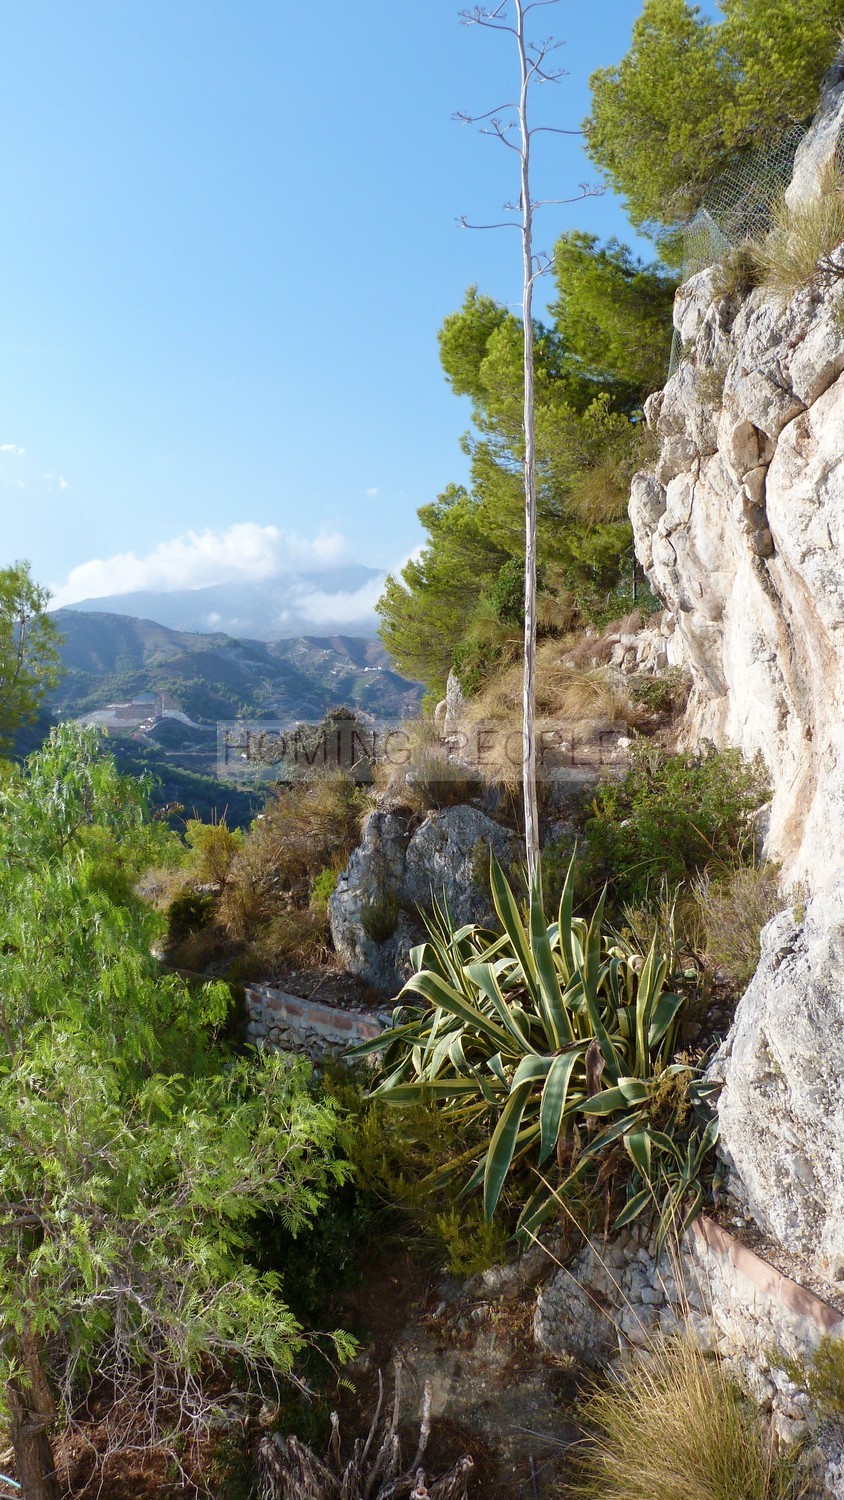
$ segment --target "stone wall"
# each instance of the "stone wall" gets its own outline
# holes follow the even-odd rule
[[[695,1223],[679,1254],[657,1258],[655,1240],[635,1225],[605,1245],[599,1238],[589,1242],[568,1267],[556,1270],[539,1293],[533,1327],[538,1341],[550,1352],[595,1365],[608,1363],[622,1353],[646,1349],[655,1337],[690,1329],[706,1351],[716,1351],[726,1360],[745,1389],[770,1416],[776,1433],[786,1442],[818,1435],[807,1392],[789,1378],[786,1363],[809,1364],[823,1335],[844,1336],[844,1313],[783,1273],[712,1220],[702,1217]],[[827,1493],[844,1496],[844,1468],[839,1473],[835,1439],[826,1438]]]
[[[245,988],[245,1003],[247,1015],[245,1038],[252,1046],[261,1044],[280,1050],[303,1053],[316,1061],[330,1051],[341,1051],[375,1037],[383,1030],[386,1018],[373,1014],[346,1010],[291,995],[264,984],[252,984]]]

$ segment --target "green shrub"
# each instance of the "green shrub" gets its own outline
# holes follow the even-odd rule
[[[360,917],[361,925],[367,937],[376,944],[386,942],[395,932],[401,909],[400,901],[394,891],[385,890],[372,897],[362,905]]]
[[[211,894],[188,890],[182,892],[173,899],[167,911],[168,931],[167,946],[177,942],[189,934],[196,933],[206,928],[213,919],[215,899]]]
[[[500,1219],[488,1220],[474,1204],[460,1209],[453,1206],[434,1217],[434,1228],[445,1252],[447,1268],[452,1274],[462,1278],[472,1277],[510,1258],[510,1237]]]
[[[582,1446],[578,1480],[563,1492],[573,1500],[797,1500],[808,1492],[794,1450],[778,1455],[765,1432],[758,1412],[730,1378],[721,1360],[708,1356],[689,1338],[651,1344],[645,1358],[629,1364],[606,1384],[594,1387],[582,1410],[588,1436]]]
[[[339,877],[339,870],[331,865],[321,870],[314,880],[311,887],[311,905],[326,911],[330,899],[336,889]]]
[[[500,936],[470,925],[455,929],[448,915],[437,907],[429,925],[429,941],[413,950],[414,972],[401,994],[391,1029],[352,1055],[384,1051],[384,1076],[375,1093],[388,1105],[436,1105],[451,1128],[483,1127],[490,1137],[467,1187],[483,1186],[484,1212],[491,1219],[514,1166],[536,1165],[541,1185],[523,1199],[518,1231],[527,1239],[554,1208],[559,1191],[612,1207],[617,1228],[658,1207],[661,1235],[690,1223],[704,1202],[718,1123],[697,1112],[703,1100],[687,1058],[675,1057],[675,1039],[683,997],[665,990],[668,966],[654,945],[646,958],[602,929],[603,899],[589,922],[572,914],[574,869],[565,882],[557,923],[549,925],[534,890],[526,925],[494,855],[491,861],[491,890],[502,929]]]
[[[633,700],[658,713],[676,713],[684,705],[687,694],[687,684],[681,669],[677,667],[672,667],[654,676],[637,676],[630,682],[630,690]]]
[[[762,765],[745,761],[735,749],[717,750],[711,745],[697,753],[669,754],[644,740],[632,748],[632,766],[620,780],[601,783],[585,823],[580,865],[581,890],[599,891],[606,882],[613,907],[642,903],[663,878],[676,887],[710,865],[752,862],[754,853],[752,817],[768,795]]]
[[[186,824],[185,839],[189,851],[186,861],[186,872],[201,885],[207,883],[223,887],[227,880],[234,860],[244,841],[242,831],[229,829],[224,818],[207,823],[191,818]]]
[[[791,1359],[784,1360],[776,1351],[772,1351],[771,1360],[773,1365],[784,1364],[785,1372],[792,1381],[806,1389],[819,1416],[835,1424],[840,1428],[844,1426],[844,1338],[826,1333],[820,1341],[812,1362],[806,1365]]]

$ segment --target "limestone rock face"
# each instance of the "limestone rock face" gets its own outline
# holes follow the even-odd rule
[[[785,912],[765,929],[761,964],[742,1001],[722,1057],[721,1142],[752,1215],[764,1229],[829,1280],[844,1275],[844,631],[844,327],[841,284],[819,277],[784,300],[759,287],[744,299],[719,295],[711,270],[690,279],[678,293],[674,320],[683,340],[683,356],[674,377],[646,404],[646,420],[661,442],[653,470],[636,476],[629,504],[637,554],[673,623],[671,650],[694,682],[680,736],[681,748],[710,740],[763,758],[773,792],[767,815],[766,853],[782,863],[785,888],[800,880],[810,900],[801,921]],[[798,153],[788,200],[793,206],[810,198],[844,136],[844,83],[839,70]]]
[[[458,925],[472,921],[487,923],[493,918],[487,876],[491,848],[505,867],[519,857],[517,837],[474,807],[461,805],[431,812],[412,834],[406,819],[377,809],[369,814],[364,824],[361,843],[353,854],[328,904],[333,943],[342,965],[384,993],[396,992],[407,978],[409,949],[424,936],[418,908],[430,908],[432,897],[445,902]],[[393,932],[381,936],[391,917],[395,924]]]
[[[840,58],[827,80],[827,86],[823,92],[819,109],[797,152],[792,181],[786,193],[787,202],[791,208],[811,198],[826,167],[834,160],[837,142],[844,122],[844,84],[841,80],[842,66]]]
[[[805,1257],[816,1273],[831,1281],[844,1278],[844,942],[844,886],[810,900],[801,921],[790,911],[781,913],[764,930],[760,965],[740,1005],[721,1065],[725,1079],[719,1106],[723,1144],[740,1179],[746,1203],[756,1221],[792,1252]]]
[[[762,754],[773,789],[768,853],[784,863],[786,879],[804,878],[813,888],[835,883],[844,865],[844,847],[830,842],[830,828],[840,827],[844,802],[844,333],[839,316],[840,289],[828,283],[802,289],[784,303],[758,288],[740,305],[713,297],[712,273],[703,271],[680,289],[675,320],[689,351],[663,391],[650,399],[645,416],[662,441],[655,470],[635,476],[629,507],[639,559],[673,621],[672,655],[688,669],[694,682],[683,737],[688,745],[706,739],[738,746],[749,757]]]

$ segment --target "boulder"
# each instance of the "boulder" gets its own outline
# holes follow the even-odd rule
[[[785,910],[763,929],[761,962],[737,1010],[735,1022],[718,1064],[724,1080],[719,1106],[722,1151],[740,1179],[742,1195],[754,1219],[792,1253],[804,1258],[814,1272],[828,1280],[844,1280],[844,885],[810,900],[803,913]]]
[[[425,933],[419,908],[429,911],[433,897],[447,905],[457,925],[472,921],[487,923],[494,918],[487,878],[491,848],[505,867],[518,859],[521,846],[516,836],[473,806],[460,805],[431,812],[412,834],[406,819],[385,811],[372,811],[364,822],[361,840],[329,901],[329,917],[334,947],[343,966],[383,993],[396,993],[409,975],[409,950]]]

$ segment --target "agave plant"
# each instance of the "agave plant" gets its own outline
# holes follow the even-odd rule
[[[434,1102],[458,1125],[490,1119],[489,1148],[462,1191],[483,1185],[485,1212],[491,1219],[514,1163],[531,1162],[540,1182],[522,1208],[517,1231],[526,1240],[539,1228],[560,1192],[603,1189],[608,1196],[623,1177],[627,1196],[613,1220],[619,1228],[652,1207],[659,1208],[660,1235],[687,1227],[702,1205],[717,1121],[700,1122],[703,1090],[695,1070],[674,1055],[684,996],[666,989],[668,962],[654,942],[646,956],[603,926],[605,893],[589,921],[573,913],[574,867],[569,865],[556,922],[547,923],[538,886],[532,892],[526,920],[493,853],[490,880],[495,907],[503,929],[499,935],[471,924],[455,928],[445,907],[435,906],[427,940],[411,952],[413,973],[398,998],[391,1025],[382,1036],[355,1050],[357,1055],[384,1049],[383,1075],[374,1092],[390,1104]]]

